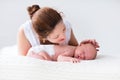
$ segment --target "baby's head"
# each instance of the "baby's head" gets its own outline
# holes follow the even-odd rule
[[[77,58],[84,60],[92,60],[96,58],[97,52],[96,48],[90,43],[85,43],[87,44],[83,44],[78,46],[77,47],[75,51],[74,57]]]

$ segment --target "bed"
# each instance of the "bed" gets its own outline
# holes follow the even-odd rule
[[[10,46],[0,49],[0,80],[120,80],[120,55],[114,55],[111,53],[99,53],[96,59],[94,60],[82,61],[79,63],[60,62],[44,61],[28,57],[18,56],[17,53],[17,48],[15,44],[14,46]]]

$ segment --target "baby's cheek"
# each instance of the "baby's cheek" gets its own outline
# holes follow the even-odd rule
[[[75,52],[78,53],[79,53],[80,49],[78,48],[76,48]]]

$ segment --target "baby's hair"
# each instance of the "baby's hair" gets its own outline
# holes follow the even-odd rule
[[[27,9],[28,12],[30,16],[31,19],[33,15],[37,10],[41,9],[40,8],[39,5],[35,4],[36,5],[29,6]]]

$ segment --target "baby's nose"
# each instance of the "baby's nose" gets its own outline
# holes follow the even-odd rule
[[[85,58],[84,54],[80,54],[79,58],[83,60],[85,59]]]

